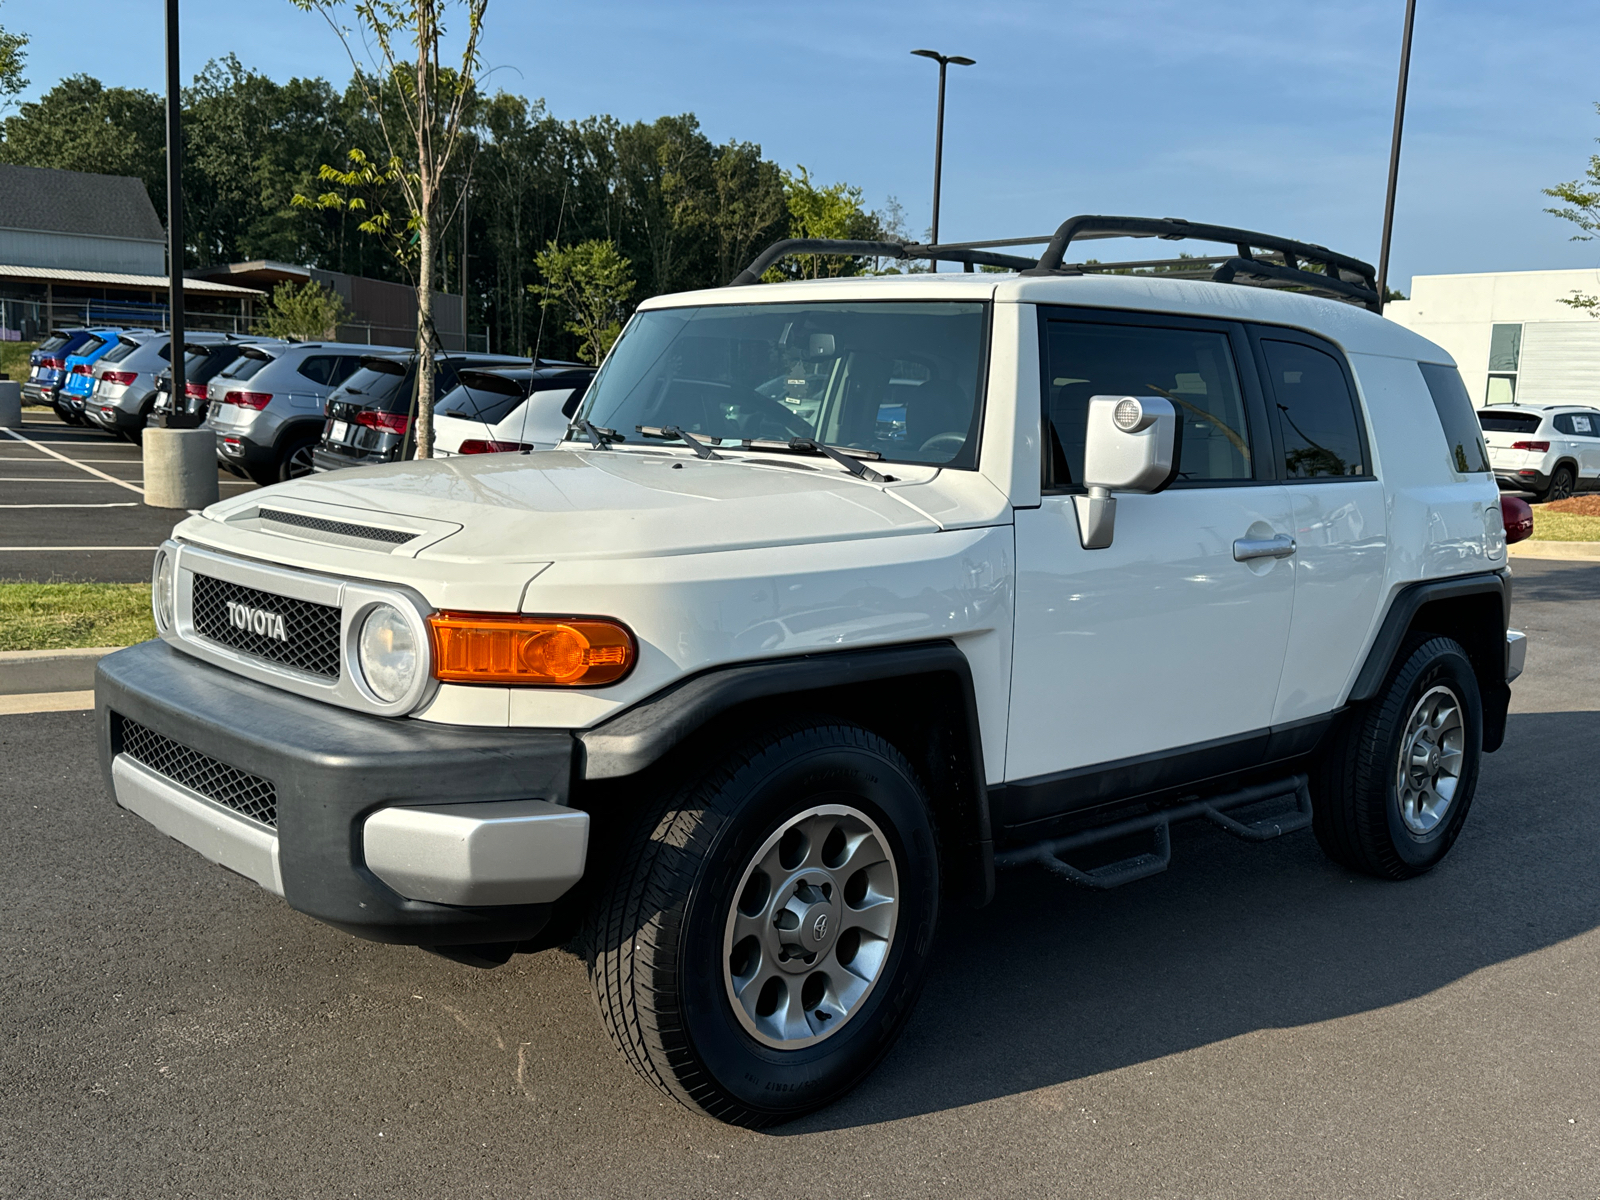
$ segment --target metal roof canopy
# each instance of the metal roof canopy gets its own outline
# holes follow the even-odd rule
[[[1191,222],[1185,219],[1092,215],[1078,215],[1066,220],[1053,235],[936,245],[827,239],[787,239],[770,246],[727,286],[741,286],[757,282],[766,269],[785,255],[800,254],[940,260],[1006,268],[1031,275],[1080,275],[1086,273],[1161,269],[1164,278],[1198,278],[1218,282],[1301,289],[1382,312],[1373,266],[1318,245],[1232,227]],[[1170,241],[1197,240],[1233,244],[1236,255],[1189,259],[1166,259],[1113,263],[1063,263],[1066,249],[1073,241],[1152,237]],[[1038,259],[994,252],[994,248],[1047,244]],[[1322,274],[1308,269],[1301,264],[1322,266]]]
[[[165,291],[170,285],[166,275],[139,275],[19,266],[0,264],[0,279],[25,280],[58,284],[116,287],[140,290]],[[181,281],[185,292],[246,298],[265,295],[261,290],[185,278]]]

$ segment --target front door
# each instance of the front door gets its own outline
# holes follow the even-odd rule
[[[1004,824],[1014,825],[1174,781],[1174,771],[1205,775],[1252,766],[1264,756],[1295,599],[1291,509],[1287,488],[1277,480],[1266,413],[1243,328],[1230,322],[1062,309],[1041,311],[1044,370],[1045,493],[1039,509],[1016,512],[1018,579],[1012,700],[1007,753]],[[1101,394],[1166,395],[1183,414],[1179,481],[1161,495],[1118,495],[1114,545],[1104,550],[1082,550],[1071,496],[1080,490],[1087,400]],[[1245,554],[1277,538],[1284,556],[1236,559],[1236,542]]]

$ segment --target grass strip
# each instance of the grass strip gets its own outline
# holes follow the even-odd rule
[[[0,583],[0,651],[58,649],[130,645],[156,636],[151,613],[150,584],[62,583]]]
[[[1533,540],[1569,542],[1600,542],[1600,517],[1550,510],[1548,506],[1542,506],[1534,510]]]

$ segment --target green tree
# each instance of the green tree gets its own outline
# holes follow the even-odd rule
[[[1545,212],[1572,223],[1579,231],[1571,236],[1573,241],[1593,241],[1600,232],[1600,155],[1591,154],[1584,177],[1542,189],[1544,194],[1562,202],[1562,207],[1545,208]],[[1560,302],[1600,318],[1600,297],[1574,291],[1571,297]],[[1595,109],[1600,113],[1600,102]]]
[[[579,357],[597,366],[619,336],[627,310],[627,302],[635,287],[629,260],[620,255],[612,242],[593,239],[572,246],[559,248],[553,241],[534,261],[546,280],[540,305],[561,311],[565,318],[564,328],[579,338]]]
[[[275,288],[256,332],[266,336],[296,341],[334,340],[337,336],[337,327],[350,319],[350,313],[341,296],[314,281],[309,281],[298,288],[287,280]]]
[[[843,182],[822,186],[814,184],[806,167],[800,164],[795,174],[783,172],[790,237],[859,240],[880,240],[884,235],[878,215],[863,208],[863,189]],[[770,279],[836,277],[866,273],[872,268],[873,259],[835,256],[802,255],[787,258],[770,268],[766,277]]]
[[[158,213],[166,210],[164,106],[159,96],[141,89],[105,88],[97,79],[81,74],[63,79],[36,101],[22,104],[17,114],[5,118],[0,161],[13,164],[138,177],[143,180]]]
[[[26,59],[26,48],[31,38],[26,34],[10,33],[0,26],[0,112],[14,102],[14,98],[29,84],[22,74]]]

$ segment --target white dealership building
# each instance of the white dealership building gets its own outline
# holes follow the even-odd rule
[[[1385,316],[1443,346],[1455,359],[1474,404],[1600,404],[1600,319],[1562,302],[1577,295],[1600,296],[1600,269],[1579,269],[1422,276],[1413,276],[1411,298],[1386,304]]]

